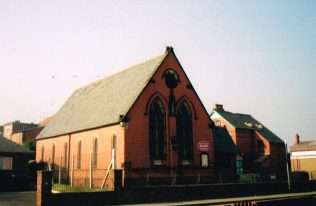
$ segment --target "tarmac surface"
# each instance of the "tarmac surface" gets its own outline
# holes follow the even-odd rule
[[[135,204],[133,205],[138,205],[163,206],[168,205],[172,206],[179,205],[185,206],[183,205],[230,205],[234,202],[250,200],[269,200],[276,199],[291,198],[308,196],[312,196],[316,197],[316,191],[312,192],[297,193],[279,194],[274,195],[256,196],[242,197],[234,198],[214,199],[187,201],[157,203]],[[28,192],[4,192],[0,193],[0,206],[36,206],[36,191],[30,191]],[[315,204],[316,206],[316,201]]]
[[[314,192],[293,193],[279,194],[272,195],[254,196],[242,197],[232,198],[212,199],[200,200],[177,202],[170,202],[158,203],[134,204],[139,206],[143,205],[158,206],[163,206],[167,205],[171,206],[175,206],[196,205],[216,205],[221,206],[232,205],[232,203],[234,203],[242,201],[250,201],[271,200],[275,200],[287,198],[303,197],[308,196],[314,196],[314,201],[316,206],[316,191],[312,191]],[[304,206],[306,205],[301,205]]]
[[[34,191],[29,191],[27,192],[0,192],[0,206],[35,206],[36,204],[36,192]]]

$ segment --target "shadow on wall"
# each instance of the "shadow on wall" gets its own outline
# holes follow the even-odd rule
[[[9,170],[0,170],[0,190],[1,192],[20,191],[25,191],[36,190],[36,185],[37,171],[45,169],[45,163],[41,162],[42,163],[37,163],[33,160],[32,160],[28,162],[27,169],[27,173],[19,171]]]

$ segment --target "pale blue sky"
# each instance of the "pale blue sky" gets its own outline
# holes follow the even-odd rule
[[[316,139],[316,1],[267,0],[261,1],[195,1],[138,1],[105,1],[101,0],[73,1],[57,0],[53,1],[43,0],[0,0],[0,70],[1,74],[0,87],[0,124],[17,120],[25,122],[36,122],[56,112],[76,88],[164,52],[165,46],[170,45],[174,47],[176,54],[205,106],[209,112],[216,103],[222,103],[227,111],[251,114],[280,137],[292,144],[295,133],[299,133],[302,139]]]

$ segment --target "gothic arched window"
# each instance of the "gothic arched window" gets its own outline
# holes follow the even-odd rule
[[[63,159],[64,161],[63,164],[64,162],[63,167],[66,168],[68,167],[68,144],[66,141],[64,144],[64,158]]]
[[[192,123],[192,115],[188,104],[184,100],[179,106],[177,112],[177,119],[176,117],[177,123],[177,135],[178,149],[179,159],[182,160],[192,160],[193,158],[193,144]]]
[[[53,144],[52,147],[51,162],[51,167],[53,171],[55,167],[55,144]]]
[[[81,169],[81,157],[82,151],[81,153],[82,148],[81,150],[82,146],[81,141],[80,139],[77,144],[77,169]]]
[[[150,159],[153,160],[162,160],[166,159],[166,155],[165,124],[165,110],[159,98],[156,98],[151,104],[149,111],[149,137],[150,155]]]
[[[44,146],[42,146],[41,149],[41,162],[44,162]]]

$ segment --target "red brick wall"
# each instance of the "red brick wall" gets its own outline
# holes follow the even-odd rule
[[[35,139],[38,134],[40,133],[43,128],[44,127],[36,127],[38,128],[34,128],[34,129],[23,132],[15,133],[11,135],[11,141],[16,142],[18,144],[22,145],[25,141]]]
[[[111,139],[115,133],[117,141],[116,157],[116,168],[121,169],[121,163],[124,162],[124,129],[119,125],[115,125],[108,127],[90,130],[76,133],[69,135],[64,135],[57,137],[40,140],[37,140],[36,153],[36,161],[40,162],[42,157],[41,156],[42,147],[44,147],[44,161],[47,162],[50,160],[50,164],[55,163],[53,169],[57,171],[60,164],[64,166],[64,144],[67,143],[68,145],[68,162],[67,160],[68,169],[72,170],[72,159],[74,156],[74,171],[75,181],[80,182],[81,179],[87,178],[90,165],[90,154],[93,150],[93,142],[96,137],[98,140],[98,145],[97,166],[93,172],[93,178],[101,180],[97,184],[101,184],[103,178],[112,158],[112,146]],[[77,161],[78,155],[78,145],[79,139],[81,142],[81,167],[82,168],[78,169]],[[55,146],[55,157],[53,162],[52,158],[52,149],[54,144]],[[70,176],[71,175],[71,171],[67,174]],[[63,159],[61,164],[61,155]],[[55,179],[57,175],[55,171]],[[98,187],[101,185],[97,185]]]
[[[175,117],[169,117],[168,110],[168,104],[165,100],[169,100],[169,89],[162,78],[165,71],[170,68],[177,72],[180,78],[180,83],[174,90],[175,99],[177,103],[182,99],[186,99],[189,104],[193,117],[192,121],[193,127],[193,138],[194,160],[194,167],[200,167],[200,153],[197,149],[197,143],[200,141],[209,141],[211,146],[211,151],[208,152],[210,165],[214,161],[213,138],[211,132],[211,130],[207,127],[210,122],[208,115],[194,90],[186,88],[189,82],[185,74],[178,63],[174,55],[170,53],[165,60],[153,76],[154,83],[149,83],[138,98],[128,114],[131,118],[128,129],[126,131],[126,142],[125,149],[126,161],[132,162],[132,168],[146,168],[150,167],[149,150],[149,117],[146,110],[149,106],[149,102],[155,97],[155,94],[159,96],[165,108],[167,117],[166,122],[167,148],[167,163],[169,167],[177,166],[177,152],[172,151],[170,137],[175,135],[176,127]],[[196,120],[195,117],[195,111],[196,113]]]
[[[34,128],[30,130],[23,132],[23,142],[26,142],[24,141],[35,139],[37,135],[41,132],[44,127],[36,127],[38,128]]]
[[[244,166],[251,168],[251,166],[254,166],[251,159],[251,153],[258,154],[257,140],[263,141],[264,147],[264,153],[270,155],[259,167],[260,172],[273,173],[277,173],[282,176],[286,174],[285,155],[285,151],[284,144],[273,144],[268,142],[259,132],[243,129],[236,129],[232,127],[224,120],[225,125],[231,136],[233,140],[242,153],[244,153]]]

